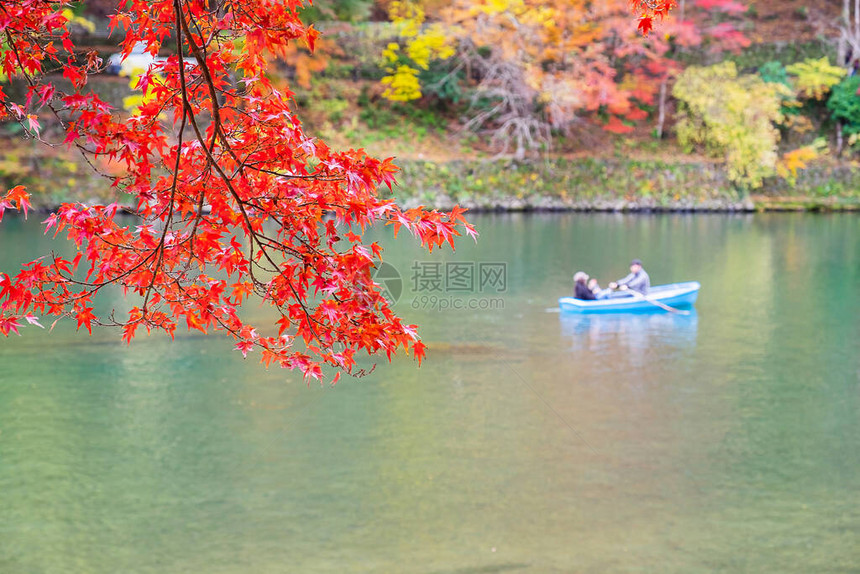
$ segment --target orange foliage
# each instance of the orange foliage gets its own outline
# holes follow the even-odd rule
[[[597,118],[605,129],[615,132],[630,132],[630,123],[648,117],[643,107],[654,105],[661,89],[682,67],[673,58],[676,49],[699,45],[705,35],[711,36],[715,46],[735,47],[745,40],[728,21],[703,32],[690,21],[680,21],[668,16],[675,4],[673,0],[605,0],[598,2],[587,0],[452,0],[450,7],[438,15],[458,42],[461,63],[478,82],[475,102],[495,101],[492,111],[476,109],[467,126],[492,132],[494,140],[506,144],[515,139],[519,155],[526,146],[535,149],[548,142],[553,131],[570,129],[579,115],[585,113]],[[705,9],[734,15],[737,4],[731,0],[711,0]],[[639,19],[639,28],[631,24],[631,9]],[[659,23],[660,34],[647,35]]]
[[[315,50],[311,51],[305,47],[292,43],[285,47],[282,57],[285,63],[294,69],[295,80],[298,85],[306,89],[310,88],[312,76],[326,70],[331,56],[343,55],[340,47],[333,41],[326,38],[319,38],[316,43]]]

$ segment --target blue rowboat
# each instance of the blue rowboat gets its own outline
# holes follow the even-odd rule
[[[699,282],[691,281],[650,287],[648,295],[632,294],[628,291],[617,291],[612,293],[609,298],[598,300],[582,300],[571,297],[560,297],[559,302],[560,312],[583,313],[616,313],[665,311],[660,305],[676,308],[691,307],[696,301],[700,287]]]

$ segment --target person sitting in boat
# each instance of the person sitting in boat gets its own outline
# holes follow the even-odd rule
[[[574,274],[573,278],[575,287],[574,298],[585,300],[593,300],[597,298],[587,284],[589,277],[584,271],[579,271]]]
[[[635,291],[646,296],[650,288],[650,278],[647,273],[643,268],[641,260],[637,259],[632,259],[630,266],[630,273],[624,278],[609,284],[610,289],[630,290]]]
[[[594,295],[596,300],[600,300],[609,297],[612,292],[612,289],[602,289],[599,284],[597,278],[591,278],[588,282],[588,287]]]

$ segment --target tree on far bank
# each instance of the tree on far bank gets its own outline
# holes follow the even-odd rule
[[[391,19],[402,27],[403,49],[394,42],[384,53],[392,75],[384,80],[389,86],[385,93],[390,99],[404,101],[422,97],[424,91],[461,77],[470,96],[461,120],[465,128],[485,135],[500,153],[511,153],[517,158],[550,147],[555,136],[571,136],[594,125],[615,133],[629,133],[637,122],[646,119],[655,108],[664,113],[667,81],[682,70],[675,58],[678,50],[700,46],[706,38],[714,48],[734,48],[748,43],[730,21],[744,7],[730,0],[710,0],[702,10],[720,13],[721,23],[704,27],[672,17],[663,21],[674,2],[635,2],[634,11],[640,18],[640,29],[630,25],[630,3],[625,0],[609,0],[599,3],[575,0],[450,0],[449,5],[436,13],[432,28],[422,25],[427,11],[420,10],[420,2],[393,2],[397,12]],[[411,57],[411,48],[432,29],[436,40],[443,38],[450,53],[440,47],[419,53],[447,60],[442,79],[421,80],[429,64]],[[403,18],[403,5],[415,6],[420,19]],[[642,36],[653,29],[653,18],[660,20],[659,33]]]
[[[674,86],[673,95],[680,101],[676,129],[680,143],[690,150],[700,145],[708,155],[725,159],[729,180],[746,189],[753,189],[761,186],[763,179],[775,174],[779,158],[778,151],[779,133],[776,125],[783,121],[783,98],[794,96],[790,89],[782,83],[763,81],[759,75],[741,75],[732,61],[708,67],[691,66],[683,72]]]

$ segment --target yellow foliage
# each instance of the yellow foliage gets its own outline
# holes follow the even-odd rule
[[[775,126],[783,120],[781,108],[782,100],[790,91],[785,85],[765,82],[757,75],[739,76],[734,62],[726,62],[710,67],[690,67],[680,75],[673,89],[673,95],[681,102],[676,129],[680,143],[689,149],[701,144],[709,154],[725,159],[730,180],[746,188],[756,188],[761,186],[764,178],[774,175],[778,158],[777,151],[779,133]]]
[[[382,55],[386,63],[391,64],[396,63],[399,58],[399,52],[400,48],[399,44],[393,42],[388,44]]]
[[[407,45],[407,54],[417,65],[423,69],[428,69],[430,60],[435,59],[445,60],[454,55],[455,51],[453,47],[449,44],[442,28],[438,24],[428,28]]]
[[[819,59],[809,59],[786,67],[786,71],[793,76],[795,87],[805,97],[821,100],[828,94],[831,88],[840,82],[847,72],[841,67],[830,65],[826,56]]]
[[[147,85],[145,90],[141,93],[135,93],[123,99],[123,107],[129,111],[134,115],[136,115],[139,107],[154,100],[154,86],[157,84],[163,84],[163,78],[157,75],[152,78],[151,83]],[[135,68],[130,75],[129,87],[135,90],[139,87],[140,75],[145,71],[139,68]]]
[[[76,24],[80,26],[86,30],[91,34],[95,32],[96,27],[94,23],[87,19],[79,16],[74,15],[71,9],[64,9],[61,13],[64,18],[65,18],[69,24]]]
[[[455,50],[441,25],[424,26],[426,14],[423,8],[415,2],[395,0],[389,5],[389,14],[392,22],[399,26],[401,37],[406,39],[405,50],[401,52],[401,46],[393,42],[388,44],[382,55],[385,68],[388,73],[381,81],[386,87],[382,97],[394,101],[409,101],[422,97],[420,82],[418,79],[419,69],[428,69],[432,59],[445,60],[454,55]]]
[[[420,84],[418,77],[418,70],[406,65],[399,65],[393,74],[385,77],[380,81],[387,86],[383,94],[384,97],[392,101],[410,101],[421,97]]]
[[[815,127],[812,122],[807,116],[797,115],[786,115],[783,124],[786,128],[797,134],[803,134],[811,132],[815,130]]]
[[[400,33],[402,37],[411,38],[417,36],[425,19],[425,13],[422,7],[416,3],[408,1],[400,1],[396,0],[389,6],[389,15],[392,22],[400,27]]]
[[[523,6],[523,2],[520,0],[484,0],[486,1],[476,3],[477,5],[477,9],[486,14],[491,15],[499,14],[505,12],[519,12]]]

